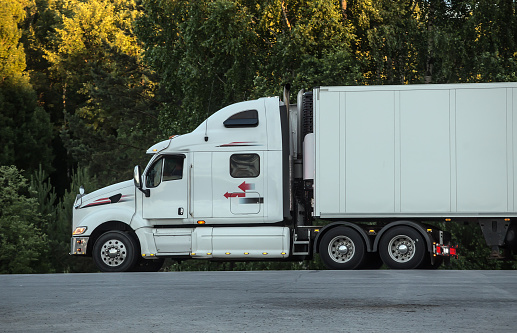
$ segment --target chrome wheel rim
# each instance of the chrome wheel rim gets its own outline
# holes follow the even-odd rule
[[[353,242],[350,238],[346,236],[341,235],[335,237],[329,242],[328,249],[328,253],[330,258],[334,261],[338,263],[345,263],[351,260],[355,253],[355,247]]]
[[[388,252],[392,260],[398,263],[404,263],[410,261],[414,257],[415,253],[415,244],[413,240],[406,235],[398,235],[393,237],[388,244]]]
[[[116,239],[112,239],[105,242],[102,246],[100,252],[101,257],[104,263],[110,267],[114,267],[122,265],[126,258],[127,254],[126,245],[121,241]]]

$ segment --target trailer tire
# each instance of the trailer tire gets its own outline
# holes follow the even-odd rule
[[[94,262],[101,272],[124,272],[129,271],[134,267],[138,260],[137,255],[138,242],[131,234],[120,231],[110,231],[101,235],[94,244],[92,255]]]
[[[359,233],[351,228],[340,226],[332,229],[325,233],[320,241],[319,248],[320,257],[324,264],[328,269],[343,270],[349,270],[358,268],[363,263],[365,256],[365,244]]]
[[[382,237],[379,243],[379,253],[382,260],[389,268],[396,269],[415,269],[420,267],[426,255],[426,246],[425,241],[418,231],[410,227],[404,226],[398,226],[387,231]]]

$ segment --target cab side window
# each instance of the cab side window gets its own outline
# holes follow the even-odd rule
[[[178,180],[183,178],[183,168],[184,160],[185,156],[181,155],[174,155],[170,156],[164,156],[158,159],[152,166],[149,170],[146,177],[146,187],[149,188],[157,187],[162,181]]]
[[[146,180],[146,187],[148,188],[152,188],[157,186],[161,183],[161,179],[163,163],[163,158],[161,158],[154,162],[154,163],[147,173]]]
[[[183,168],[184,156],[167,156],[164,158],[163,177],[163,181],[178,180],[183,178]]]
[[[258,177],[260,173],[260,159],[259,155],[255,154],[233,154],[230,158],[230,175],[234,178],[251,178]]]

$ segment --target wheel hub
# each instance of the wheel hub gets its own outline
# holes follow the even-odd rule
[[[340,254],[345,255],[348,253],[348,247],[344,244],[343,244],[339,246],[337,250]]]
[[[328,253],[331,259],[336,262],[340,263],[344,263],[350,261],[353,257],[355,253],[355,249],[353,241],[349,237],[345,236],[336,236],[329,242],[328,249]]]
[[[107,255],[111,258],[115,258],[115,257],[119,256],[120,251],[113,247],[111,248],[110,249],[106,251]]]
[[[126,248],[125,244],[121,241],[116,239],[112,239],[105,242],[101,248],[100,255],[105,264],[112,267],[121,265],[126,258]]]
[[[407,262],[413,258],[415,254],[415,244],[412,238],[406,235],[397,235],[391,239],[388,245],[388,252],[390,256],[395,262],[399,263],[403,263]]]
[[[404,255],[405,254],[409,251],[408,247],[404,244],[400,244],[398,247],[398,251],[402,254]]]

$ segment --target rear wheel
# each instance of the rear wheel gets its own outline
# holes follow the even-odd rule
[[[389,268],[396,269],[414,269],[419,267],[423,261],[426,253],[426,248],[424,238],[415,229],[405,226],[398,226],[387,231],[382,237],[379,244],[379,253],[382,260]]]
[[[319,245],[319,251],[321,259],[327,268],[332,269],[337,269],[341,270],[346,269],[354,269],[359,267],[363,263],[365,256],[365,245],[359,233],[348,227],[336,227],[324,234]]]
[[[99,237],[95,243],[92,254],[94,262],[99,269],[104,272],[123,272],[131,270],[137,262],[137,242],[133,236],[127,233],[120,231],[111,231],[105,233]]]

